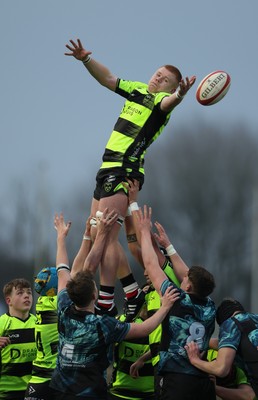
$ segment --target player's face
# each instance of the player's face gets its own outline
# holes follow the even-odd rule
[[[176,89],[178,85],[178,83],[173,73],[172,73],[164,67],[160,67],[154,74],[151,78],[148,84],[148,89],[150,93],[155,93],[162,92],[173,93]]]
[[[10,296],[7,297],[6,301],[9,307],[12,309],[22,313],[29,311],[31,310],[33,299],[32,292],[31,288],[13,288]]]

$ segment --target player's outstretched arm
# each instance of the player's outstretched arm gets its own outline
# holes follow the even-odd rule
[[[170,240],[164,228],[159,222],[155,222],[155,226],[157,230],[157,233],[153,233],[155,238],[162,247],[166,249],[168,255],[172,263],[175,274],[179,281],[182,282],[183,279],[187,272],[188,272],[189,268],[174,248],[170,241]]]
[[[126,334],[126,339],[142,337],[148,336],[153,330],[157,328],[158,325],[160,325],[175,302],[179,299],[180,295],[177,289],[171,286],[166,289],[166,291],[162,299],[162,304],[156,313],[150,317],[140,324],[136,323],[130,323],[130,329],[127,335]]]
[[[86,222],[85,230],[83,235],[81,245],[77,254],[74,259],[71,272],[71,276],[73,277],[78,271],[82,270],[83,267],[86,259],[91,249],[92,244],[91,235],[91,228],[90,221],[91,217],[88,217],[88,218]]]
[[[58,274],[58,292],[65,288],[67,283],[70,278],[69,260],[66,247],[66,238],[71,226],[71,222],[65,223],[64,217],[62,213],[59,214],[61,215],[55,214],[54,222],[54,226],[57,232],[57,243],[56,262],[56,266]]]
[[[151,233],[151,227],[152,225],[151,220],[152,212],[151,208],[145,205],[143,211],[140,209],[136,212],[137,218],[137,227],[140,232],[142,254],[144,266],[151,281],[156,290],[160,293],[160,288],[163,281],[167,279],[166,275],[160,267],[158,258],[153,245]]]
[[[137,201],[139,190],[139,183],[136,179],[129,180],[131,179],[126,178],[127,182],[126,187],[128,191],[128,195],[129,207],[131,215],[126,217],[125,222],[126,231],[128,242],[128,246],[131,252],[140,265],[144,268],[143,259],[142,261],[141,245],[140,247],[141,239],[140,234],[137,223],[137,211],[139,208]],[[165,258],[165,255],[161,252],[159,247],[152,232],[151,231],[152,243],[155,251],[157,255],[160,267],[164,266]]]
[[[80,39],[77,39],[77,42],[71,39],[69,44],[66,44],[66,47],[70,52],[63,53],[67,56],[72,56],[78,60],[83,62],[84,65],[91,75],[102,85],[115,92],[117,81],[117,76],[110,72],[110,70],[102,64],[97,61],[91,57],[92,52],[84,48]]]
[[[125,219],[125,227],[127,240],[129,249],[131,253],[138,263],[144,268],[141,251],[140,244],[140,236],[137,230],[137,224],[134,223],[134,218],[136,218],[134,210],[138,209],[137,199],[139,191],[140,182],[135,179],[126,178],[127,182],[122,185],[127,189],[128,197],[128,210],[129,212]],[[135,205],[134,206],[133,210],[131,210],[131,204]]]

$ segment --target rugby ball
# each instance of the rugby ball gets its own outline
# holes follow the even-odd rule
[[[201,104],[205,106],[212,105],[218,102],[225,96],[228,91],[230,87],[231,81],[229,74],[221,70],[217,70],[204,77],[197,87],[196,96],[197,101]]]

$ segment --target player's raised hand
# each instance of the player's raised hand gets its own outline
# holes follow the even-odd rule
[[[157,234],[155,231],[154,236],[155,238],[159,244],[161,246],[165,248],[169,246],[171,243],[169,238],[168,237],[164,228],[160,223],[156,221],[155,224],[154,224],[157,230]]]
[[[63,236],[67,236],[67,235],[71,226],[71,221],[69,221],[66,223],[64,219],[63,213],[59,213],[61,214],[59,216],[56,212],[54,219],[54,226],[57,231],[58,238],[59,237]]]
[[[81,61],[85,60],[92,52],[85,49],[82,44],[80,40],[81,39],[77,39],[77,44],[75,41],[71,40],[70,41],[71,44],[66,44],[66,48],[71,51],[70,53],[66,52],[67,53],[63,53],[67,56],[72,56]]]
[[[99,233],[101,232],[105,234],[109,232],[114,224],[117,220],[118,216],[118,213],[113,210],[109,211],[108,208],[105,208],[102,214],[99,219],[98,227],[98,231]]]
[[[145,230],[150,231],[152,227],[152,221],[151,223],[152,213],[152,208],[147,206],[148,205],[144,205],[143,212],[141,208],[137,211],[137,222],[138,228],[141,232]]]
[[[192,87],[196,80],[196,76],[192,76],[189,78],[190,77],[185,77],[187,78],[181,80],[179,84],[179,95],[181,96],[185,96],[189,89]]]

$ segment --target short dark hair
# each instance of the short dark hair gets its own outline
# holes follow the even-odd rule
[[[208,270],[201,266],[193,266],[189,269],[188,276],[188,277],[191,282],[193,286],[193,291],[197,296],[201,298],[205,298],[206,297],[212,293],[215,287],[215,281],[213,276]]]
[[[224,298],[218,307],[216,313],[216,320],[218,324],[219,325],[220,325],[226,320],[232,316],[235,312],[246,312],[242,304],[236,300],[228,297],[229,298]]]
[[[92,274],[88,271],[79,271],[73,278],[69,280],[66,286],[68,294],[73,303],[79,307],[85,307],[89,305],[92,300],[95,289],[95,282]]]
[[[176,78],[176,80],[178,81],[178,85],[179,83],[182,79],[182,75],[178,68],[172,65],[164,65],[163,67],[165,68],[172,73],[173,73]]]
[[[4,298],[5,298],[10,295],[14,287],[16,290],[16,288],[20,289],[27,288],[31,289],[31,283],[27,280],[23,278],[18,278],[14,279],[5,284],[3,288],[3,292]]]

